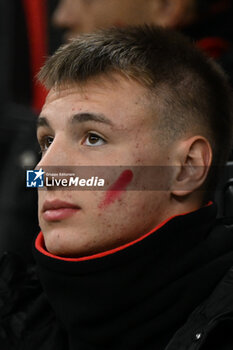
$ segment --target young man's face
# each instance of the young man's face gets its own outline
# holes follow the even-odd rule
[[[158,140],[161,136],[156,129],[156,120],[146,96],[146,90],[136,82],[117,75],[114,81],[106,80],[96,82],[89,82],[80,87],[62,88],[58,91],[52,89],[49,94],[40,116],[42,121],[38,129],[38,138],[43,150],[43,155],[38,167],[53,166],[115,166],[119,165],[130,166],[159,165],[166,165],[170,150],[165,146],[161,149]],[[170,215],[168,203],[169,192],[164,191],[127,191],[127,187],[122,191],[117,192],[107,201],[108,191],[68,191],[51,189],[39,191],[39,222],[44,235],[46,247],[53,254],[76,257],[96,253],[117,247],[138,238],[152,229],[159,223]],[[133,173],[127,184],[134,181]],[[79,118],[85,113],[89,118]],[[97,117],[101,116],[100,120],[93,120]],[[109,188],[115,184],[109,182]],[[67,203],[60,205],[60,201]]]
[[[92,32],[97,29],[115,26],[136,25],[146,23],[155,23],[160,24],[160,15],[161,0],[102,0],[60,0],[59,4],[53,16],[54,24],[60,27],[67,28],[66,39],[73,37],[81,33]],[[152,17],[152,4],[153,6],[153,19]]]

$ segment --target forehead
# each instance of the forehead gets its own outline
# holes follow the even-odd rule
[[[152,113],[151,104],[148,91],[140,84],[138,82],[119,75],[115,75],[110,79],[102,78],[93,80],[80,84],[68,84],[59,86],[59,88],[52,88],[47,97],[46,102],[42,110],[41,114],[53,118],[58,115],[69,116],[78,112],[84,112],[99,113],[107,116],[117,124],[122,123],[126,124],[134,121],[141,122],[145,122]]]
[[[49,92],[45,103],[49,103],[55,99],[66,97],[69,95],[76,94],[80,95],[80,97],[87,98],[88,95],[108,95],[121,97],[121,98],[125,96],[125,92],[126,93],[132,92],[129,94],[133,101],[135,99],[137,100],[140,95],[140,100],[147,96],[147,89],[141,84],[135,80],[123,74],[116,72],[111,72],[111,73],[93,77],[84,82],[74,82],[62,83],[57,86],[52,88]]]

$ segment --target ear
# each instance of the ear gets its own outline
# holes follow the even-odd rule
[[[205,137],[199,136],[195,136],[185,140],[180,141],[175,151],[176,164],[178,164],[174,181],[172,187],[171,193],[175,196],[181,197],[186,196],[192,193],[203,185],[207,177],[208,173],[212,160],[212,150],[210,145],[208,141]]]

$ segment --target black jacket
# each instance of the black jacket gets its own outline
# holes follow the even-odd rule
[[[233,233],[232,226],[215,219],[216,208],[212,205],[191,213],[172,218],[139,241],[117,251],[83,259],[63,259],[51,256],[44,250],[42,234],[37,238],[34,250],[40,283],[33,269],[25,273],[25,269],[12,257],[5,257],[1,264],[0,297],[0,348],[4,350],[105,350],[136,350],[141,349],[150,350],[154,349],[159,350],[226,350],[233,349],[233,269]]]
[[[218,285],[209,298],[202,303],[198,308],[196,308],[189,318],[185,325],[178,330],[173,337],[166,348],[166,350],[215,350],[233,350],[233,266],[224,277],[222,281]]]

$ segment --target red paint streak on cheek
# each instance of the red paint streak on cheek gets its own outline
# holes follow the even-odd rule
[[[133,178],[133,172],[130,170],[126,170],[122,172],[122,173],[113,185],[111,185],[105,196],[104,200],[99,204],[99,208],[103,208],[111,204],[121,196],[124,191],[126,191],[127,186],[129,185]]]

